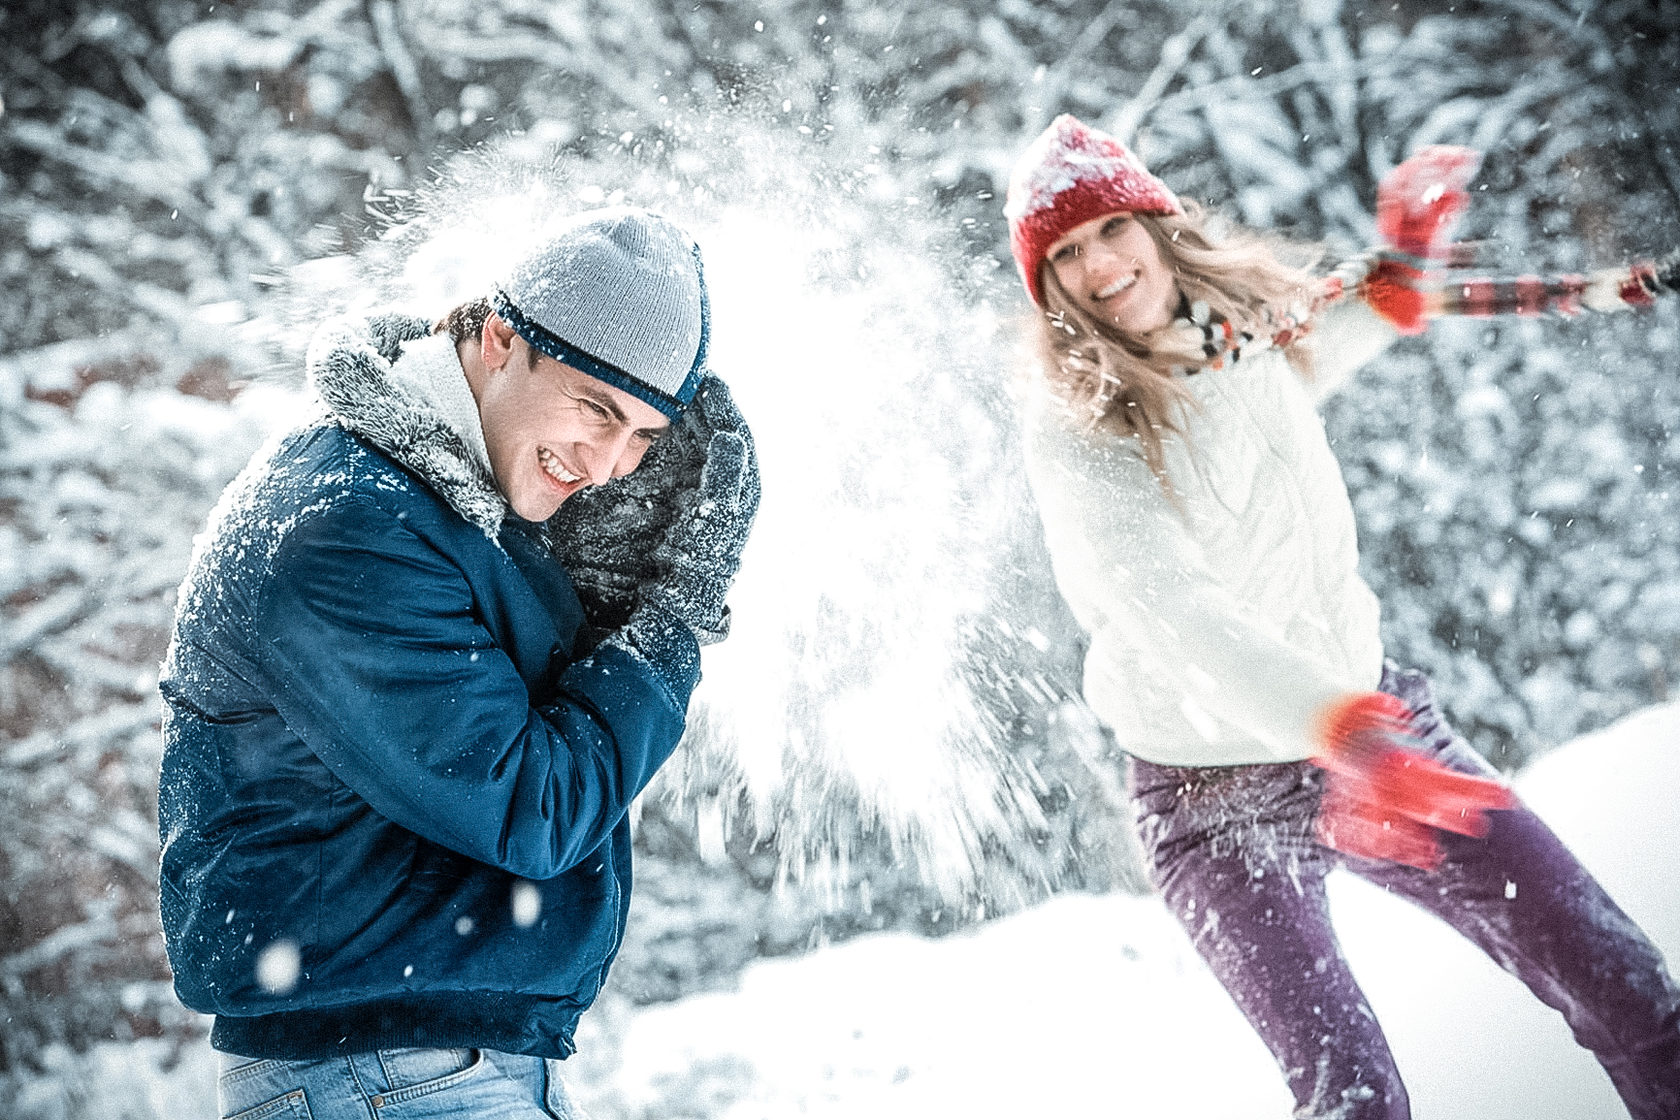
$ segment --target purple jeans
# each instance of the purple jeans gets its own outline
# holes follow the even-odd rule
[[[1493,813],[1491,834],[1481,839],[1442,834],[1446,858],[1438,872],[1350,857],[1316,844],[1312,828],[1321,793],[1321,771],[1307,762],[1207,768],[1164,766],[1133,758],[1130,777],[1133,807],[1152,879],[1210,967],[1266,1044],[1286,1076],[1301,1120],[1407,1120],[1410,1108],[1387,1042],[1337,943],[1327,906],[1324,876],[1337,864],[1441,917],[1565,1017],[1575,1036],[1602,1064],[1634,1120],[1680,1119],[1680,992],[1654,946],[1538,817],[1526,808]],[[1425,675],[1387,665],[1380,688],[1406,701],[1433,757],[1466,772],[1491,773],[1491,768],[1453,733],[1436,706]]]

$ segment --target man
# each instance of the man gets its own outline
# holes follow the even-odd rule
[[[162,913],[178,994],[189,1007],[215,1015],[211,1041],[222,1053],[222,1115],[366,1117],[404,1101],[406,1117],[573,1115],[550,1063],[572,1053],[575,1022],[597,995],[622,938],[630,891],[631,837],[625,811],[676,746],[699,668],[698,643],[726,630],[725,598],[760,492],[750,436],[722,384],[704,372],[708,313],[697,247],[657,214],[622,208],[583,214],[523,259],[489,298],[463,306],[436,327],[398,315],[324,330],[311,345],[307,365],[326,412],[260,454],[224,495],[186,578],[163,680],[165,749],[160,785]],[[542,524],[579,491],[633,471],[665,439],[691,454],[665,454],[666,521],[627,533],[641,553],[612,556],[613,525],[588,525],[596,568],[637,585],[619,626],[600,637]]]

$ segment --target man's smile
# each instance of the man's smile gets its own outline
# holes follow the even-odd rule
[[[537,454],[540,465],[545,472],[560,483],[569,485],[581,481],[583,476],[569,471],[561,460],[545,447],[538,447]]]

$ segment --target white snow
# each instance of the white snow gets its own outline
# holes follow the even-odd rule
[[[262,950],[257,959],[257,979],[262,988],[267,992],[284,995],[290,993],[296,985],[301,973],[301,954],[296,942],[283,939],[272,943]]]
[[[791,1117],[1014,1117],[1029,1115],[1172,1117],[1176,1120],[1252,1120],[1289,1115],[1289,1100],[1269,1057],[1155,898],[1069,895],[963,935],[935,941],[901,934],[868,937],[800,958],[762,962],[746,970],[738,990],[647,1009],[629,1019],[617,1038],[588,1037],[584,1046],[613,1054],[618,1067],[609,1084],[579,1077],[578,1096],[601,1114],[629,1117],[682,1115],[732,1120]],[[1606,1078],[1556,1015],[1436,920],[1350,877],[1331,882],[1343,943],[1376,1008],[1408,1082],[1416,1120],[1531,1120],[1536,1117],[1607,1120],[1625,1115]],[[1680,959],[1680,911],[1673,888],[1680,847],[1680,704],[1651,709],[1552,753],[1523,774],[1517,786],[1672,960]]]
[[[1154,898],[1067,895],[967,934],[936,940],[895,933],[868,937],[801,957],[761,962],[745,971],[737,990],[648,1008],[622,1019],[607,1007],[586,1016],[579,1040],[585,1050],[563,1067],[573,1093],[597,1118],[755,1120],[870,1116],[874,1120],[960,1116],[967,1120],[1029,1116],[1171,1117],[1175,1120],[1284,1120],[1290,1104],[1268,1056]],[[1593,1059],[1574,1045],[1561,1021],[1444,926],[1354,879],[1331,883],[1343,943],[1384,1024],[1411,1091],[1415,1120],[1615,1120],[1626,1115]],[[1670,958],[1680,960],[1680,910],[1673,887],[1680,851],[1680,703],[1652,708],[1555,751],[1529,769],[1516,785]],[[151,1040],[100,1047],[85,1057],[49,1055],[42,1094],[70,1083],[87,1086],[87,1115],[204,1120],[214,1116],[214,1059],[203,1045],[178,1052]]]
[[[182,91],[199,92],[205,90],[205,79],[224,69],[268,73],[284,71],[305,45],[297,39],[257,35],[231,21],[211,20],[190,25],[174,35],[166,49],[173,85]]]

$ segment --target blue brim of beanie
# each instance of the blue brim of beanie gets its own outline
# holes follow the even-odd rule
[[[672,421],[678,420],[696,394],[703,375],[703,361],[706,349],[703,339],[694,364],[675,396],[639,380],[629,373],[569,343],[524,314],[499,288],[492,296],[493,309],[528,343],[549,357],[624,391],[654,407]]]

